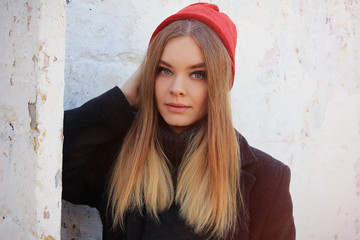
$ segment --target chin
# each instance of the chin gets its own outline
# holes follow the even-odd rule
[[[164,118],[165,122],[170,126],[179,127],[179,128],[184,127],[186,127],[192,124],[191,122],[186,121],[182,121],[178,119],[180,117],[177,117],[177,119],[173,119],[169,118],[168,119]]]

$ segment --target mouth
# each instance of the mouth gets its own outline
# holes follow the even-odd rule
[[[168,110],[175,113],[182,113],[191,108],[190,106],[178,103],[166,103],[165,105]]]

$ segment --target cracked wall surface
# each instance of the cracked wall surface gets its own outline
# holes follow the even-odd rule
[[[0,239],[60,239],[61,209],[61,175],[63,103],[64,63],[65,49],[65,3],[59,0],[51,1],[33,0],[35,1],[0,1],[0,41],[1,45],[0,66],[1,73],[0,78],[0,231]]]
[[[297,230],[298,239],[360,239],[360,69],[360,2],[355,0],[326,1],[297,0],[291,1],[274,0],[268,1],[237,0],[223,1],[212,0],[235,21],[238,31],[238,43],[236,53],[236,72],[235,83],[231,93],[235,127],[255,146],[269,153],[290,166],[292,173],[291,191],[294,204],[294,214]],[[117,85],[121,85],[135,70],[141,61],[153,30],[166,17],[194,1],[168,1],[158,0],[122,1],[68,0],[66,7],[67,12],[66,39],[66,68],[65,109],[73,108]],[[91,209],[73,210],[75,206],[67,204],[63,215],[63,236],[71,236],[71,231],[76,232],[73,238],[78,239],[79,234],[89,234],[87,239],[102,239],[98,227],[100,223]],[[6,124],[6,141],[10,142],[12,127]],[[74,223],[77,229],[70,228]],[[9,109],[9,118],[13,114]]]

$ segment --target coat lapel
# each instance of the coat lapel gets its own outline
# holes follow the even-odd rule
[[[235,239],[248,240],[249,238],[249,225],[250,221],[249,217],[250,201],[250,193],[253,187],[256,182],[256,178],[248,169],[253,165],[257,163],[257,159],[246,140],[241,134],[236,131],[237,138],[240,146],[241,162],[241,180],[240,182],[241,186],[241,190],[244,201],[244,206],[247,212],[247,213],[240,216],[240,224],[239,229],[236,234],[237,235]]]
[[[239,214],[239,226],[236,235],[237,235],[235,239],[248,240],[249,238],[249,221],[250,223],[249,214],[250,192],[252,188],[256,181],[256,177],[252,175],[245,171],[242,171],[241,182],[241,189],[244,200],[244,206],[247,212],[244,214]]]

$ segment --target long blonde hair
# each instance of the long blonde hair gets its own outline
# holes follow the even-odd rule
[[[243,200],[240,189],[240,153],[231,118],[229,95],[232,79],[232,62],[226,50],[218,36],[206,25],[195,20],[179,20],[170,24],[159,33],[155,37],[150,44],[145,58],[141,67],[139,92],[140,98],[139,110],[133,123],[123,142],[122,148],[115,164],[109,184],[109,193],[108,206],[113,216],[113,227],[124,225],[125,212],[138,209],[142,213],[144,209],[147,214],[158,220],[158,213],[168,209],[174,202],[179,205],[181,217],[199,234],[205,233],[221,238],[232,234],[236,229],[239,214],[243,210]],[[158,66],[164,47],[169,40],[180,36],[191,36],[201,47],[204,55],[207,72],[208,93],[207,112],[206,118],[199,131],[189,144],[179,168],[176,185],[176,192],[174,192],[174,185],[169,167],[171,164],[165,155],[157,137],[158,117],[154,95],[154,85],[158,70]]]

